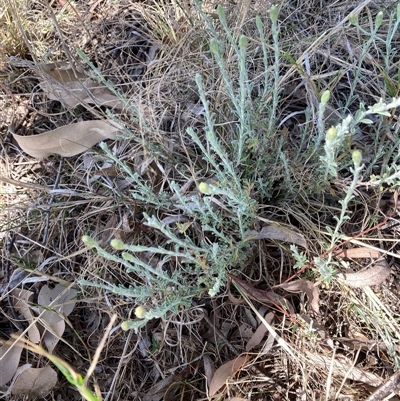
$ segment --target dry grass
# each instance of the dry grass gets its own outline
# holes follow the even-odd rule
[[[103,117],[110,113],[105,107],[78,107],[71,111],[44,96],[33,71],[7,58],[13,56],[36,62],[72,61],[95,77],[74,49],[79,48],[102,75],[128,102],[125,110],[110,112],[129,128],[131,137],[108,143],[114,154],[134,171],[139,172],[156,194],[171,190],[172,181],[195,195],[197,183],[213,177],[185,128],[192,127],[201,134],[205,118],[197,111],[200,103],[194,75],[202,73],[204,86],[223,142],[230,148],[235,121],[218,67],[208,51],[209,30],[192,1],[151,2],[110,1],[26,3],[10,0],[0,0],[0,53],[4,55],[0,75],[1,135],[0,177],[0,205],[3,290],[11,275],[22,269],[35,279],[23,287],[35,292],[40,288],[44,276],[49,283],[62,279],[73,283],[85,278],[95,283],[128,286],[133,282],[143,283],[143,278],[125,272],[120,264],[106,260],[85,247],[80,238],[88,233],[111,252],[110,239],[117,237],[128,243],[162,247],[169,242],[159,232],[144,225],[143,214],[154,210],[150,204],[132,199],[133,184],[119,166],[112,165],[97,147],[73,158],[60,159],[57,155],[41,162],[21,153],[8,130],[21,134],[37,134],[77,121]],[[392,269],[391,279],[376,288],[349,288],[334,279],[332,286],[319,285],[319,314],[310,326],[310,300],[302,295],[276,289],[276,293],[287,299],[293,313],[277,304],[256,301],[236,302],[242,296],[232,287],[216,296],[194,299],[191,306],[164,320],[154,319],[138,333],[112,330],[94,375],[105,400],[206,400],[211,374],[207,366],[217,367],[243,353],[251,335],[261,323],[256,313],[274,312],[273,328],[281,340],[273,342],[268,334],[250,354],[251,358],[235,377],[228,380],[226,391],[218,400],[237,398],[256,400],[364,400],[375,390],[376,382],[350,374],[355,371],[388,379],[400,365],[398,226],[370,229],[388,218],[395,223],[398,218],[396,185],[376,189],[360,184],[349,211],[350,219],[343,225],[343,235],[352,240],[344,247],[357,247],[355,240],[380,249]],[[327,128],[358,108],[360,101],[370,106],[380,99],[399,96],[398,54],[386,55],[385,43],[374,39],[366,50],[361,47],[369,40],[346,20],[358,2],[291,2],[283,0],[280,5],[281,94],[273,139],[263,146],[268,130],[268,108],[253,109],[254,141],[242,173],[253,185],[252,196],[260,204],[254,229],[260,229],[266,221],[278,221],[306,237],[308,259],[324,254],[331,238],[326,227],[334,228],[342,199],[350,180],[351,148],[362,148],[365,165],[364,182],[373,174],[380,174],[391,162],[398,162],[399,132],[396,113],[356,132],[339,158],[345,163],[336,181],[326,184],[317,179],[318,161],[305,165],[303,157],[317,135],[316,117],[321,93],[328,88],[332,95],[325,118]],[[55,352],[82,373],[87,371],[112,313],[121,319],[134,318],[135,299],[113,295],[97,288],[82,287],[77,306],[68,318],[68,327]],[[292,254],[286,242],[263,239],[255,242],[244,265],[232,267],[231,272],[262,291],[277,286],[295,274]],[[235,38],[244,33],[249,39],[249,76],[254,83],[254,92],[261,91],[264,78],[255,18],[259,14],[267,26],[268,18],[266,3],[244,1],[238,6],[225,2],[226,18]],[[389,29],[389,10],[395,10],[395,2],[365,2],[359,14],[359,26],[370,33],[378,10],[384,10],[384,21],[378,32],[383,39]],[[15,330],[16,322],[4,292],[2,296],[1,335],[5,339]],[[80,395],[62,379],[47,399],[78,400]],[[357,271],[371,263],[371,259],[336,259],[340,271]],[[231,49],[226,48],[227,69],[234,79],[238,61]],[[221,29],[213,2],[203,2],[206,15]],[[160,220],[181,214],[175,205],[157,211]],[[187,231],[194,238],[213,241],[194,224]],[[302,272],[301,277],[317,282],[319,274],[311,267]],[[148,253],[143,257],[154,267],[161,261]],[[26,361],[41,366],[40,358],[26,354]],[[399,46],[400,36],[396,31],[391,47]],[[265,187],[255,183],[264,179]]]

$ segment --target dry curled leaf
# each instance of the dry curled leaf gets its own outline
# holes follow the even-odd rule
[[[378,285],[385,281],[391,274],[391,270],[388,264],[385,259],[381,259],[376,262],[374,266],[364,270],[354,273],[341,273],[336,276],[339,281],[351,287],[356,288]]]
[[[41,338],[40,333],[38,328],[31,308],[29,304],[30,298],[35,294],[32,292],[27,290],[14,288],[10,293],[13,306],[21,315],[25,317],[29,325],[28,330],[28,335],[30,340],[35,343],[39,343]]]
[[[289,292],[296,293],[302,292],[306,293],[308,298],[311,311],[318,315],[319,315],[319,293],[317,285],[309,280],[301,279],[294,281],[284,284],[276,286]]]
[[[41,324],[46,330],[43,336],[43,339],[49,352],[52,352],[65,330],[65,322],[62,315],[67,316],[72,312],[76,302],[72,300],[77,296],[77,290],[70,288],[66,289],[63,285],[59,284],[54,289],[50,289],[47,285],[43,286],[38,296],[38,304],[44,306],[39,309],[41,313]]]
[[[272,291],[268,291],[260,290],[249,284],[245,281],[227,272],[227,276],[233,281],[234,285],[238,288],[239,292],[243,292],[247,296],[252,299],[264,304],[270,305],[274,305],[283,311],[287,311],[291,314],[295,313],[293,307],[287,299],[276,293]],[[229,299],[232,300],[232,295]]]
[[[23,136],[12,134],[23,151],[33,157],[40,158],[45,158],[51,155],[55,154],[67,157],[74,156],[87,150],[99,142],[108,139],[116,139],[117,132],[121,130],[121,126],[116,126],[114,122],[106,120],[93,120],[89,121],[82,121],[77,123],[64,126],[42,134],[29,136]]]
[[[13,339],[15,338],[10,338],[0,349],[0,386],[2,386],[11,380],[16,372],[19,364],[21,353],[23,348],[17,344],[18,340]],[[21,333],[20,331],[14,334],[18,337]]]
[[[252,231],[248,232],[248,236],[251,236],[252,239],[269,239],[280,240],[285,242],[292,243],[296,244],[304,248],[307,248],[307,244],[306,240],[303,235],[299,233],[284,226],[276,225],[270,225],[262,228],[261,231]]]
[[[215,368],[214,364],[211,359],[209,355],[205,354],[203,355],[204,373],[207,380],[208,388],[210,384],[215,372]]]
[[[57,374],[51,366],[48,365],[42,368],[29,368],[23,371],[17,378],[14,383],[12,390],[12,395],[18,395],[27,396],[31,398],[43,398],[56,386],[57,382]]]
[[[246,351],[248,352],[260,344],[268,330],[266,326],[262,323],[261,323],[252,336],[246,345]],[[265,319],[269,325],[272,321],[274,317],[274,313],[270,312],[265,315]]]
[[[237,373],[248,360],[249,359],[248,355],[242,355],[232,360],[227,362],[218,368],[215,372],[210,384],[209,395],[211,397],[215,395],[225,384],[227,379],[231,377],[234,377]]]
[[[120,109],[124,107],[123,102],[106,87],[96,82],[89,78],[84,74],[71,67],[69,63],[63,62],[53,63],[40,65],[42,72],[40,86],[49,99],[59,101],[67,108],[73,108],[81,104],[94,104],[98,106],[107,106]]]

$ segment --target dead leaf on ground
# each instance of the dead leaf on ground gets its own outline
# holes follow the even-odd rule
[[[0,349],[0,386],[2,386],[11,380],[16,372],[19,364],[20,358],[23,348],[17,344],[18,341],[11,337]],[[18,331],[15,335],[20,336],[22,332]]]
[[[242,355],[224,364],[218,368],[215,372],[210,384],[209,395],[211,397],[215,395],[225,384],[227,379],[234,377],[237,373],[249,359],[249,355]]]
[[[281,288],[288,292],[295,293],[304,292],[308,296],[310,308],[315,314],[319,315],[319,293],[318,289],[317,284],[312,282],[308,280],[298,279],[300,280],[293,281],[289,283],[279,285],[274,288]]]
[[[357,248],[353,248],[341,250],[340,252],[336,253],[335,252],[335,256],[345,258],[379,258],[382,254],[377,250],[366,247],[359,247]]]
[[[349,380],[352,380],[368,384],[375,387],[380,386],[384,380],[379,376],[371,372],[355,367],[352,360],[342,355],[336,355],[334,360],[330,357],[319,354],[306,351],[309,361],[312,362],[312,366],[318,369],[321,369],[326,372],[329,372],[333,364],[333,368],[332,372],[335,377],[345,377]]]
[[[10,294],[14,309],[22,315],[27,321],[29,325],[28,332],[29,339],[33,342],[38,344],[40,342],[41,336],[38,328],[36,324],[35,318],[32,312],[32,310],[29,304],[30,298],[35,294],[32,292],[27,290],[14,288]]]
[[[273,305],[279,308],[282,312],[288,311],[289,314],[293,315],[295,312],[293,307],[288,300],[272,291],[268,291],[260,290],[249,284],[245,281],[227,272],[228,277],[230,277],[238,288],[239,292],[241,291],[247,296],[252,299],[261,303],[269,305]]]
[[[57,382],[57,374],[53,368],[49,365],[42,368],[29,368],[23,371],[17,378],[14,383],[12,390],[12,395],[19,395],[26,396],[34,398],[43,398],[56,386]]]
[[[299,233],[284,226],[276,225],[270,225],[262,228],[261,231],[251,231],[246,234],[255,240],[265,239],[269,239],[280,240],[285,242],[292,243],[296,244],[304,248],[307,248],[307,242],[303,235]]]
[[[354,273],[341,273],[336,276],[339,281],[351,287],[356,288],[378,285],[385,281],[391,274],[391,270],[388,264],[385,259],[381,259],[375,263],[373,267]]]
[[[252,350],[252,349],[260,344],[268,330],[265,324],[261,323],[256,330],[246,345],[246,351],[248,352]],[[269,325],[271,323],[275,315],[271,312],[270,312],[265,315],[265,319]]]
[[[229,280],[227,286],[228,295],[228,299],[235,305],[240,305],[244,303],[244,301],[242,298],[238,298],[233,295],[231,291],[231,280]]]
[[[69,63],[63,62],[57,62],[59,63],[43,64],[40,67],[45,74],[41,73],[41,79],[40,86],[49,99],[59,101],[67,108],[73,108],[81,104],[94,104],[98,106],[107,106],[118,109],[124,108],[124,103],[105,86],[89,78],[84,74],[72,68]]]
[[[99,142],[108,139],[116,139],[117,133],[121,130],[122,126],[117,126],[110,120],[93,120],[89,121],[82,121],[77,123],[64,126],[42,134],[29,136],[23,136],[12,134],[23,151],[33,157],[40,158],[45,158],[51,155],[55,154],[67,157],[74,156],[87,150]]]
[[[62,315],[67,316],[72,312],[76,302],[72,300],[77,296],[77,290],[70,288],[66,289],[64,285],[59,284],[51,290],[47,285],[43,286],[38,296],[38,304],[44,307],[39,308],[41,315],[40,323],[46,330],[43,336],[43,339],[49,352],[52,352],[65,330],[65,322]]]
[[[234,397],[229,400],[231,401],[248,401],[244,398],[238,397]]]
[[[204,372],[207,382],[208,388],[209,388],[212,378],[213,377],[215,372],[215,368],[214,364],[211,359],[209,355],[205,354],[203,356]]]
[[[9,385],[8,386],[7,390],[3,392],[2,393],[1,395],[3,399],[6,399],[11,396],[12,389],[16,380],[21,373],[25,370],[30,368],[33,366],[32,365],[28,363],[21,366],[19,366],[15,373],[13,378]]]

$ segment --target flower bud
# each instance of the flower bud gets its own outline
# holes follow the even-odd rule
[[[330,98],[330,92],[331,91],[328,90],[324,91],[324,92],[321,97],[321,103],[325,104],[328,103],[328,102]]]
[[[246,36],[245,35],[241,35],[239,41],[239,47],[244,50],[247,48],[248,41]]]
[[[85,235],[81,238],[85,245],[89,247],[90,248],[94,248],[96,246],[96,242],[89,236]]]
[[[125,245],[122,240],[114,238],[110,243],[110,244],[113,248],[117,250],[121,250],[125,249]]]
[[[135,314],[137,318],[143,319],[147,311],[145,307],[143,306],[138,306],[135,310]]]
[[[350,14],[349,16],[349,20],[352,25],[357,25],[358,23],[358,16],[354,14]]]
[[[381,10],[377,15],[375,21],[375,26],[376,28],[380,27],[383,21],[383,13]]]
[[[201,193],[206,194],[206,195],[211,194],[211,189],[209,185],[207,183],[203,182],[198,185],[198,189]]]
[[[359,150],[354,150],[352,153],[352,159],[355,166],[359,166],[361,164],[362,158],[362,152]]]
[[[213,38],[213,39],[210,40],[210,49],[214,54],[218,54],[219,50],[219,46],[217,40]]]
[[[127,252],[123,252],[121,255],[123,259],[130,262],[134,262],[134,258],[131,254]]]
[[[278,7],[274,5],[273,5],[270,10],[270,17],[271,21],[276,22],[278,19],[278,12],[279,14]]]
[[[130,325],[128,321],[124,321],[121,325],[121,329],[125,331],[128,331],[130,329]]]
[[[332,142],[336,139],[337,135],[337,129],[333,126],[329,128],[326,133],[326,142]]]

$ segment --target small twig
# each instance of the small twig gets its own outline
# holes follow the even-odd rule
[[[396,387],[400,384],[400,370],[398,370],[381,386],[369,396],[366,400],[367,401],[380,401],[386,398],[389,394],[394,393],[396,393],[397,389]]]
[[[21,325],[19,324],[18,317],[13,305],[10,294],[10,291],[8,291],[8,287],[10,286],[10,275],[11,259],[11,255],[12,249],[14,245],[15,240],[15,236],[11,234],[11,238],[7,248],[7,259],[5,265],[5,272],[6,286],[5,290],[7,298],[8,308],[9,306],[10,313],[13,319],[13,324],[19,329],[21,329]]]
[[[50,220],[50,216],[51,204],[52,204],[54,200],[55,194],[51,194],[49,202],[49,206],[46,212],[46,219],[43,237],[42,244],[45,245],[47,241],[49,226]],[[53,187],[53,189],[58,189],[61,177],[61,173],[63,166],[64,159],[65,158],[61,157],[57,174]]]

